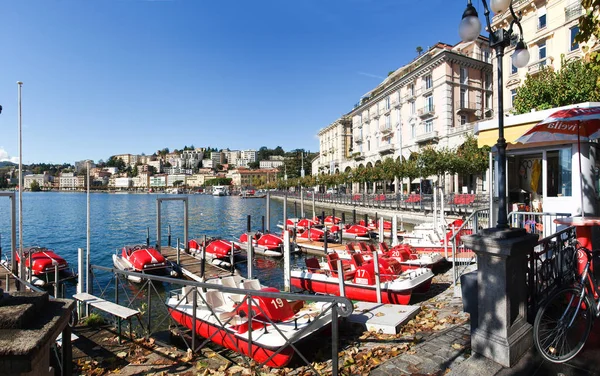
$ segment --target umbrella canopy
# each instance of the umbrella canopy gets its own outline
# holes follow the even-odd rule
[[[581,208],[582,218],[586,215],[583,209],[583,180],[581,170],[581,149],[580,144],[581,140],[588,141],[592,139],[600,138],[600,107],[592,107],[588,108],[574,108],[557,111],[547,118],[533,127],[514,142],[519,143],[536,143],[558,141],[577,141],[578,146],[579,166],[580,188]]]
[[[514,142],[518,143],[532,143],[558,141],[575,141],[582,140],[586,141],[592,139],[600,138],[600,107],[593,107],[589,108],[574,108],[557,111],[547,118],[533,127]]]

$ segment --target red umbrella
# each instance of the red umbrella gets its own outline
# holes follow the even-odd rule
[[[579,167],[581,202],[581,207],[582,217],[585,216],[583,208],[583,184],[581,172],[581,150],[580,146],[581,140],[586,141],[593,139],[600,138],[600,107],[592,107],[588,108],[574,108],[557,111],[547,118],[533,127],[514,142],[519,143],[535,143],[557,141],[577,141],[578,147]]]

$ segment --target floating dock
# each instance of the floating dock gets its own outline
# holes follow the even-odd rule
[[[325,251],[324,242],[314,241],[309,240],[305,239],[296,239],[296,246],[303,252],[314,255],[323,256],[325,255]],[[327,242],[327,248],[328,252],[331,251],[345,250],[346,249],[344,244],[335,243],[331,243]]]
[[[397,334],[401,326],[418,314],[421,310],[420,306],[387,304],[362,302],[354,302],[354,312],[346,319],[350,322],[364,325],[368,331],[373,331],[385,334]]]
[[[179,251],[179,265],[185,278],[195,281],[202,282],[201,277],[201,267],[202,261],[198,258],[194,257],[182,250]],[[207,259],[205,263],[205,277],[217,277],[221,276],[232,275],[231,269],[222,268],[211,263],[211,261]],[[163,246],[160,253],[173,263],[177,263],[177,249],[173,247]],[[234,274],[238,273],[236,269],[234,269]]]

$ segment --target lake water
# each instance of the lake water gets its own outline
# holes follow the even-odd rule
[[[148,227],[150,231],[150,244],[156,244],[157,197],[184,197],[172,195],[91,193],[90,197],[91,225],[90,256],[91,264],[112,267],[112,254],[121,249],[124,245],[145,243]],[[75,268],[77,264],[77,248],[86,248],[86,194],[73,192],[23,192],[23,246],[43,246],[53,249]],[[266,216],[266,199],[242,199],[235,196],[215,197],[208,195],[188,195],[189,209],[189,236],[193,238],[205,235],[233,239],[246,231],[247,216],[251,215],[253,231],[260,230],[262,226],[262,216]],[[183,218],[184,206],[182,201],[162,201],[162,243],[166,246],[168,226],[171,226],[172,244],[175,245],[178,237],[183,243]],[[264,284],[279,288],[283,288],[282,261],[264,258],[257,256],[254,261],[255,272]],[[3,254],[8,255],[10,251],[10,199],[0,196],[0,231]],[[282,221],[283,202],[271,199],[271,214],[270,231],[280,233],[276,225]],[[289,203],[288,208],[288,217],[299,215],[300,205]],[[294,256],[292,264],[305,264],[301,256]],[[246,275],[246,264],[239,264],[241,275]],[[312,207],[308,202],[305,206],[305,212],[312,214]],[[106,281],[99,277],[98,284],[103,287]],[[71,295],[75,288],[71,286],[68,291]],[[18,199],[17,195],[17,221],[18,225]]]

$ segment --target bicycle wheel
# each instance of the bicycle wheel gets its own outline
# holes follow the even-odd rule
[[[537,314],[534,322],[533,331],[535,346],[542,357],[551,362],[560,363],[568,361],[578,354],[585,344],[590,331],[593,319],[592,304],[586,293],[579,303],[580,288],[569,287],[560,290],[555,293],[542,305]]]

